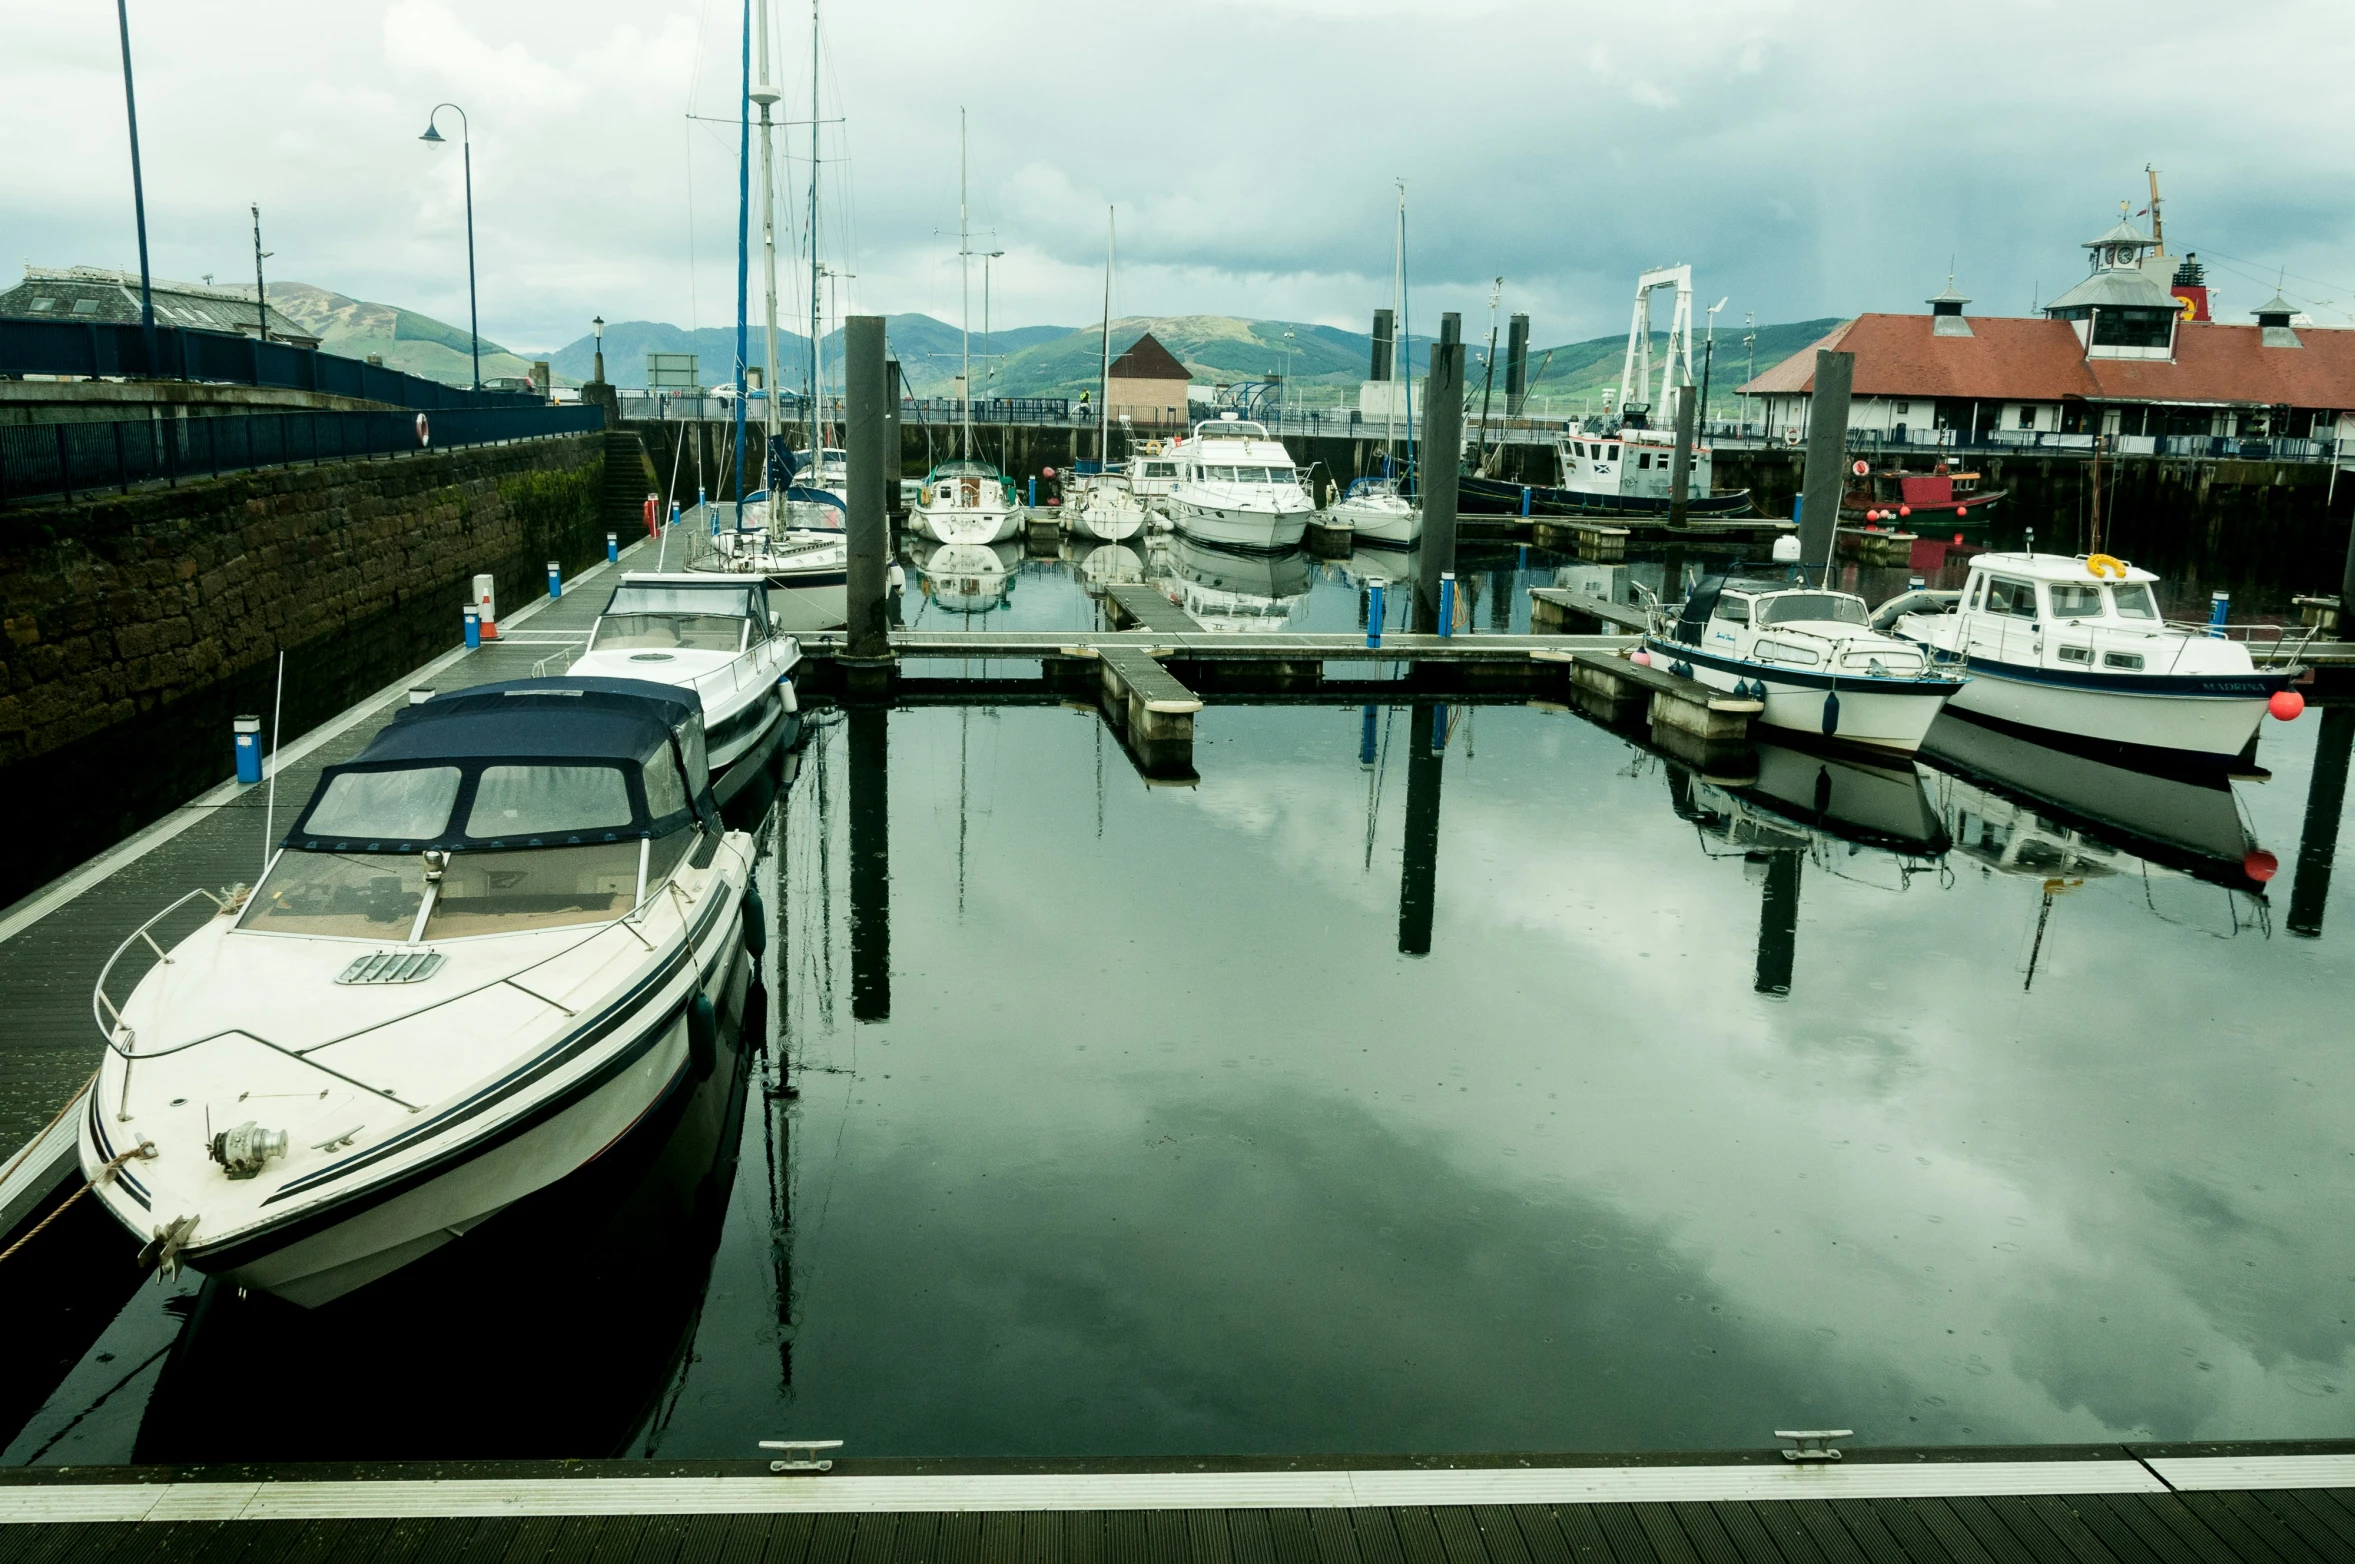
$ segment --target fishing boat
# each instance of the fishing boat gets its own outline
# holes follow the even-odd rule
[[[1230,412],[1195,425],[1192,438],[1183,442],[1178,452],[1179,480],[1167,503],[1177,530],[1194,541],[1230,548],[1283,551],[1301,543],[1314,505],[1302,487],[1287,449],[1259,422],[1242,420]]]
[[[1459,502],[1465,509],[1606,518],[1666,519],[1672,511],[1676,441],[1673,410],[1679,397],[1694,395],[1691,340],[1692,286],[1690,266],[1649,271],[1640,276],[1614,417],[1591,428],[1576,426],[1555,439],[1556,484],[1527,486],[1468,471],[1459,476]],[[1690,449],[1685,513],[1689,521],[1727,520],[1756,514],[1749,490],[1714,492],[1711,448],[1705,437],[1696,437]],[[1652,389],[1650,296],[1658,288],[1675,290],[1675,302],[1655,394]],[[1666,423],[1655,425],[1655,411]]]
[[[764,581],[726,573],[624,573],[597,619],[585,651],[568,669],[569,676],[650,681],[694,690],[703,711],[707,760],[715,797],[725,804],[780,746],[790,747],[801,725],[791,675],[801,656],[797,639],[781,631]]]
[[[2246,641],[2230,638],[2226,627],[2164,621],[2154,590],[2160,577],[2109,555],[2072,556],[1992,551],[1973,557],[1960,599],[1894,617],[1893,632],[1928,650],[1942,666],[1967,669],[1971,680],[1955,698],[1955,711],[2135,761],[2215,763],[2247,751],[2270,708],[2301,670],[2292,665],[2259,671]],[[2293,718],[2304,702],[2292,693],[2279,707]]]
[[[1672,618],[1659,609],[1643,647],[1653,662],[1708,686],[1762,702],[1759,721],[1786,731],[1899,752],[1915,751],[1938,713],[1965,683],[1961,671],[1938,665],[1921,646],[1873,628],[1865,602],[1852,594],[1793,585],[1783,576],[1707,575],[1701,578]]]
[[[450,1243],[510,1205],[590,1164],[715,1066],[715,1008],[730,1008],[747,981],[752,839],[723,828],[707,777],[703,715],[691,689],[637,681],[556,679],[481,686],[403,708],[354,760],[328,767],[253,889],[217,897],[217,910],[130,983],[125,959],[167,917],[210,892],[192,891],[127,938],[102,969],[92,1003],[106,1045],[81,1126],[80,1158],[100,1200],[165,1266],[181,1265],[309,1307],[333,1301]]]

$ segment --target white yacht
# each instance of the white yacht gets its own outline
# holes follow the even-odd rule
[[[1178,487],[1180,470],[1175,441],[1166,449],[1160,440],[1149,441],[1143,449],[1133,454],[1126,466],[1131,490],[1148,510],[1166,515],[1168,501]]]
[[[764,580],[769,586],[769,603],[782,629],[799,634],[837,628],[847,623],[847,533],[833,526],[790,526],[778,531],[767,524],[776,507],[749,501],[739,509],[717,501],[709,509],[721,525],[709,531],[700,507],[680,524],[689,534],[682,547],[689,571]],[[790,500],[781,507],[788,518],[798,519],[804,503]],[[666,559],[672,545],[667,538],[658,559]]]
[[[1936,715],[1965,683],[1958,671],[1936,665],[1920,646],[1873,629],[1865,602],[1850,594],[1794,585],[1779,577],[1758,579],[1714,575],[1701,578],[1672,621],[1644,639],[1651,661],[1714,688],[1763,701],[1762,721],[1776,728],[1906,753],[1918,748]]]
[[[2074,557],[2028,553],[1986,553],[1974,557],[1960,599],[1946,612],[1905,613],[1894,618],[1894,632],[1932,651],[1942,664],[1968,668],[1972,680],[1955,699],[1956,712],[2072,740],[2117,747],[2128,757],[2224,760],[2240,755],[2253,740],[2274,696],[2299,670],[2258,671],[2245,644],[2209,627],[2166,623],[2152,589],[2159,577],[2109,556]]]
[[[1013,544],[944,543],[916,556],[919,595],[944,610],[966,616],[983,615],[1005,604],[1010,592],[1020,551]]]
[[[1300,544],[1314,509],[1285,447],[1262,424],[1225,414],[1219,420],[1201,422],[1177,453],[1180,477],[1167,505],[1177,529],[1193,539],[1225,547],[1264,550],[1288,549]]]
[[[692,689],[702,705],[708,763],[716,796],[725,803],[781,744],[789,747],[799,728],[798,704],[791,679],[801,654],[795,637],[781,632],[763,579],[714,573],[625,573],[592,628],[587,649],[568,669],[569,676],[650,681]]]
[[[457,692],[402,709],[355,760],[329,767],[251,893],[239,889],[134,982],[115,973],[169,907],[116,949],[92,1000],[106,1046],[81,1127],[80,1159],[102,1202],[159,1260],[315,1307],[395,1271],[596,1159],[714,1066],[717,1007],[732,1005],[749,979],[752,841],[723,829],[706,778],[702,717],[690,690],[618,680],[534,680]]]
[[[1311,590],[1308,560],[1300,553],[1239,552],[1199,543],[1181,530],[1162,564],[1164,593],[1207,629],[1216,631],[1250,633],[1282,630]]]
[[[1330,523],[1349,527],[1355,540],[1395,548],[1411,548],[1421,540],[1423,519],[1420,505],[1401,495],[1396,479],[1368,477],[1353,481],[1343,497],[1324,512]]]
[[[1014,539],[1022,532],[1023,512],[1013,481],[988,462],[971,459],[955,459],[938,463],[924,478],[923,493],[910,519],[915,530],[939,543],[987,545]]]

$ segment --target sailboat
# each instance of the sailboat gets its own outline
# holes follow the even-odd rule
[[[1342,498],[1329,508],[1324,519],[1327,527],[1348,527],[1356,539],[1381,546],[1404,548],[1414,546],[1422,536],[1422,507],[1403,493],[1402,471],[1396,455],[1399,407],[1395,399],[1386,399],[1384,474],[1355,480]],[[1405,189],[1399,184],[1394,273],[1393,320],[1405,321],[1404,266]],[[1395,379],[1411,386],[1411,366],[1406,361],[1405,337],[1403,332],[1392,348],[1391,370]],[[1411,404],[1408,411],[1411,437]]]
[[[936,465],[927,474],[912,518],[916,529],[939,542],[987,544],[1013,539],[1022,529],[1022,512],[1012,480],[991,464],[972,455],[969,261],[971,256],[967,188],[965,114],[960,109],[960,267],[963,310],[959,457]]]
[[[1098,426],[1098,472],[1088,477],[1073,506],[1065,511],[1065,522],[1076,535],[1115,544],[1143,530],[1147,519],[1145,508],[1131,485],[1126,470],[1116,470],[1109,458],[1109,332],[1111,321],[1111,289],[1115,238],[1114,215],[1108,208],[1108,236],[1099,384],[1097,395]]]

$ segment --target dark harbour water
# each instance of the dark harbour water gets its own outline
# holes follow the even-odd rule
[[[2315,757],[2352,736],[2336,712],[2267,725],[2256,778],[2206,786],[2143,777],[1963,731],[1942,764],[1878,769],[1777,748],[1702,776],[1566,711],[1399,703],[1363,708],[1214,706],[1200,720],[1196,788],[1144,787],[1093,714],[1044,703],[820,714],[780,804],[760,820],[773,933],[768,992],[741,1024],[757,1055],[610,1185],[508,1217],[502,1245],[308,1319],[182,1280],[144,1288],[7,1448],[10,1462],[413,1454],[752,1456],[761,1437],[840,1437],[847,1455],[967,1456],[1758,1448],[1780,1427],[1846,1427],[1873,1445],[2347,1436],[2355,1350],[2355,1068],[2344,1046],[2355,910],[2329,908],[2306,816]],[[1016,563],[989,623],[1087,624],[1095,606],[1069,564]],[[1349,628],[1362,598],[1345,565],[1310,562],[1294,628]],[[399,1372],[403,1396],[312,1418],[300,1406],[349,1367]],[[1508,549],[1487,560],[1477,629],[1556,568]],[[953,612],[915,584],[909,623]],[[801,1096],[771,1096],[781,1058]]]

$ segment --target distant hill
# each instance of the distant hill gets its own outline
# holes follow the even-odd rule
[[[321,350],[353,359],[379,355],[386,366],[450,385],[469,385],[474,372],[467,330],[414,311],[352,298],[305,282],[287,281],[268,284],[269,304],[321,336]],[[485,378],[526,375],[532,371],[530,362],[486,338],[482,342],[481,373]]]
[[[605,336],[606,378],[616,386],[637,387],[646,385],[645,356],[648,352],[693,353],[698,356],[698,375],[706,386],[733,381],[736,331],[732,326],[689,330],[662,322],[629,321],[607,324]],[[906,384],[923,394],[946,394],[958,371],[961,338],[957,328],[923,314],[886,315],[887,342],[901,360]],[[779,378],[788,389],[801,383],[807,372],[807,338],[780,325],[778,336]],[[990,350],[1001,356],[1041,342],[1069,336],[1071,329],[1054,325],[998,329],[990,340]],[[585,336],[550,354],[551,368],[560,375],[586,381],[593,367],[594,338]],[[838,385],[843,333],[838,327],[823,339],[830,382]],[[757,322],[747,334],[748,360],[757,366],[765,356],[764,330]],[[976,384],[981,382],[985,365],[983,336],[977,332],[973,339]]]

